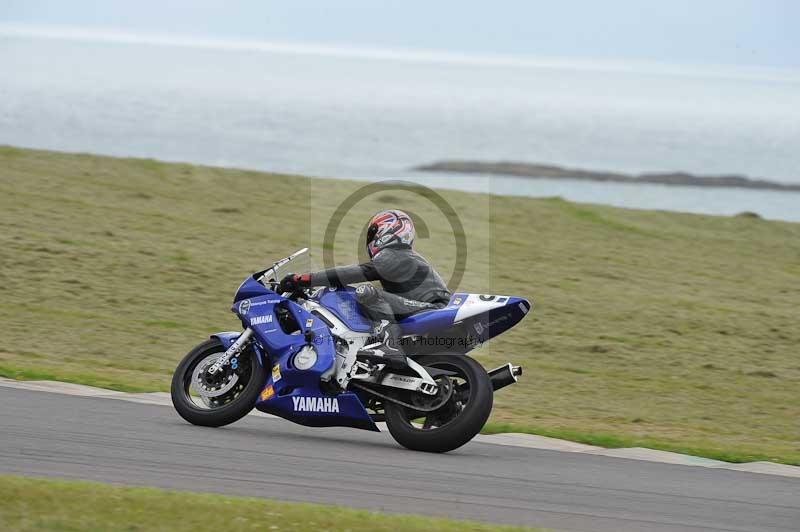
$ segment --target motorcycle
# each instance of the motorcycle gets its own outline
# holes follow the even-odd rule
[[[511,328],[526,316],[532,306],[524,297],[455,293],[444,308],[419,312],[399,322],[403,332],[402,344],[409,364],[401,370],[391,370],[382,363],[360,357],[358,351],[375,343],[373,324],[360,313],[353,286],[305,289],[292,293],[277,293],[282,269],[308,251],[306,247],[245,279],[237,290],[231,310],[240,318],[244,331],[218,332],[189,352],[178,365],[172,380],[171,395],[175,409],[185,420],[196,425],[218,427],[238,421],[254,408],[299,424],[314,427],[343,426],[379,432],[376,422],[384,422],[395,440],[408,449],[431,452],[448,452],[466,444],[480,431],[491,413],[494,392],[516,382],[523,369],[510,363],[488,371],[466,353]]]

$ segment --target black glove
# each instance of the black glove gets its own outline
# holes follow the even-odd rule
[[[292,292],[292,293],[297,292],[302,288],[310,286],[310,275],[308,274],[299,275],[295,274],[288,274],[279,282],[279,293]]]

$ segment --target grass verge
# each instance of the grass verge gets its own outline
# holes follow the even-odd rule
[[[441,532],[476,531],[534,531],[530,528],[506,527],[471,522],[406,515],[395,515],[323,505],[279,502],[263,499],[167,491],[158,489],[121,487],[91,482],[35,479],[0,475],[0,529],[9,532],[42,531],[153,531],[188,532],[228,530],[331,531],[392,531],[396,530]]]
[[[334,240],[325,242],[325,231],[338,206],[363,183],[178,164],[0,147],[0,316],[5,342],[0,348],[0,373],[17,378],[49,378],[130,391],[165,391],[178,359],[213,332],[241,327],[228,308],[233,292],[246,275],[300,247],[309,246],[316,263],[298,269],[322,267],[322,249],[334,250],[336,264],[357,260],[364,220],[387,204],[409,211],[421,222],[417,246],[448,279],[453,272],[463,274],[458,291],[523,295],[535,301],[533,312],[518,326],[473,353],[487,368],[510,361],[526,368],[520,382],[497,393],[491,425],[597,443],[634,442],[664,449],[692,450],[705,457],[760,457],[792,464],[800,464],[800,360],[800,224],[736,217],[716,217],[574,204],[563,200],[508,197],[447,191],[440,192],[461,219],[468,246],[467,262],[456,268],[453,228],[428,198],[389,187],[361,200],[344,216]]]
[[[690,447],[677,444],[668,444],[661,441],[643,438],[633,438],[608,434],[595,433],[589,434],[567,429],[532,427],[505,423],[487,423],[481,432],[487,434],[520,433],[550,437],[605,448],[629,448],[640,447],[677,453],[734,463],[745,463],[759,461],[770,461],[800,466],[800,462],[796,461],[786,460],[762,454],[747,454],[703,448]]]

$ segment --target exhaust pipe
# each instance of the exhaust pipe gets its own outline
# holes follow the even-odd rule
[[[492,385],[494,391],[499,390],[509,385],[517,382],[518,377],[522,375],[522,366],[513,366],[510,362],[505,365],[494,369],[488,372]]]

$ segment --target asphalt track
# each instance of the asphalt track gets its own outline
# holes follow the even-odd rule
[[[473,443],[446,455],[418,453],[399,448],[388,434],[342,429],[309,429],[279,420],[252,416],[221,430],[190,426],[169,407],[89,397],[80,397],[0,387],[0,473],[80,479],[126,484],[344,505],[400,513],[411,513],[581,531],[674,530],[789,531],[800,531],[800,479],[768,475],[509,446]]]

